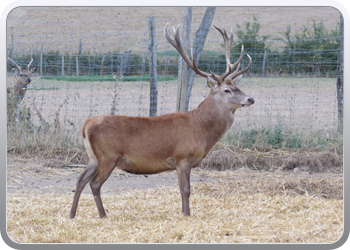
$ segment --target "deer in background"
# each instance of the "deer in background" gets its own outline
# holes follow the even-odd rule
[[[203,159],[231,126],[233,122],[235,111],[243,107],[248,107],[254,103],[254,99],[242,92],[237,86],[242,74],[248,70],[252,62],[250,56],[248,66],[240,70],[240,63],[244,55],[243,46],[239,59],[234,63],[230,64],[230,51],[233,40],[233,35],[229,38],[225,30],[215,27],[221,34],[225,43],[226,72],[221,75],[204,72],[198,69],[193,59],[190,59],[182,47],[179,32],[179,25],[174,32],[175,39],[170,38],[166,24],[164,28],[164,34],[169,43],[178,51],[189,67],[202,77],[206,78],[210,91],[206,98],[197,108],[186,113],[181,112],[151,117],[132,117],[113,115],[91,117],[85,120],[81,130],[85,148],[89,159],[86,168],[78,178],[69,218],[75,218],[79,198],[84,187],[89,183],[101,219],[106,216],[100,194],[101,187],[108,178],[115,167],[134,174],[154,174],[166,171],[176,170],[182,199],[182,213],[186,216],[190,215],[189,199],[190,193],[190,173],[192,168],[198,167]]]
[[[21,101],[24,97],[27,90],[27,85],[31,82],[30,75],[36,71],[37,67],[30,68],[33,61],[32,57],[27,67],[23,69],[14,61],[10,58],[7,59],[14,64],[12,67],[12,71],[14,74],[14,81],[13,86],[7,87],[7,108],[8,112],[7,121],[10,122],[15,121],[15,125],[19,123],[20,110],[19,105]]]
[[[32,57],[31,60],[28,65],[25,69],[23,69],[14,61],[10,58],[7,58],[15,65],[13,66],[12,67],[12,71],[14,74],[14,85],[11,87],[7,87],[7,94],[9,95],[13,102],[17,104],[23,99],[27,90],[27,85],[31,83],[30,75],[36,71],[38,67],[34,67],[30,68],[31,65],[33,61]]]

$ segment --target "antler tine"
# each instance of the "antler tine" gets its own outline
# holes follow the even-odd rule
[[[247,66],[248,67],[246,67],[243,69],[239,71],[238,70],[238,69],[240,65],[240,63],[237,64],[239,64],[236,71],[229,75],[228,78],[232,80],[233,79],[238,76],[246,72],[250,67],[252,63],[252,61],[251,57],[247,54],[248,58],[249,58],[249,62]]]
[[[224,79],[228,76],[237,65],[237,63],[233,64],[231,64],[230,60],[231,46],[232,48],[233,38],[233,32],[231,28],[231,32],[230,39],[228,36],[225,29],[222,29],[214,25],[213,25],[220,33],[222,36],[224,40],[225,46],[226,67],[226,72],[220,76],[216,76],[216,78],[223,80]]]
[[[233,41],[233,34],[231,29],[231,34],[230,39],[228,36],[225,29],[222,30],[222,29],[214,25],[213,25],[221,34],[224,40],[225,44],[225,55],[227,60],[230,61],[230,52]]]
[[[14,61],[10,58],[8,56],[8,60],[10,60],[20,71],[21,69],[21,67]]]
[[[238,72],[239,69],[241,64],[239,62],[238,65],[236,69],[231,75]]]
[[[232,70],[233,69],[239,64],[240,64],[241,60],[242,61],[244,54],[244,45],[242,44],[240,57],[238,59],[232,66]]]
[[[28,70],[33,61],[33,58],[31,58],[31,60],[28,65],[27,68]]]
[[[165,37],[172,46],[176,47],[176,43],[175,40],[171,39],[168,33],[167,29],[168,21],[165,25],[164,30],[164,35]],[[175,33],[176,33],[175,29],[173,26],[174,32]]]
[[[167,22],[164,28],[164,35],[165,37],[172,46],[176,49],[187,64],[194,72],[206,78],[211,75],[198,69],[194,61],[194,58],[192,52],[191,50],[191,60],[188,56],[187,53],[182,46],[179,32],[179,24],[176,29],[173,26],[174,32],[174,39],[171,38],[168,33],[167,28],[168,23]]]

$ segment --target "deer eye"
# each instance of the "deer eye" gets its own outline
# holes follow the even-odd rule
[[[225,89],[224,92],[227,93],[231,94],[231,91],[229,89]]]

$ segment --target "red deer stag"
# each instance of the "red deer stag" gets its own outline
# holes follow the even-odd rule
[[[251,59],[248,55],[249,63],[244,69],[239,70],[239,66],[244,54],[243,46],[239,60],[233,64],[230,63],[230,50],[232,45],[233,37],[228,38],[225,30],[215,27],[224,38],[226,55],[226,72],[221,75],[203,72],[196,67],[194,60],[189,58],[182,46],[179,34],[179,26],[175,31],[175,40],[170,38],[165,24],[164,33],[165,37],[176,49],[191,69],[201,76],[206,78],[211,89],[207,97],[197,108],[186,113],[181,112],[152,117],[131,117],[112,115],[93,117],[86,119],[82,127],[82,135],[89,160],[86,168],[78,178],[76,189],[70,214],[70,219],[75,217],[79,198],[84,187],[89,183],[101,218],[106,216],[100,196],[100,189],[115,167],[134,174],[155,174],[165,171],[176,170],[182,199],[182,214],[190,215],[189,201],[190,191],[190,174],[191,168],[198,167],[203,159],[231,126],[234,119],[234,113],[238,108],[251,106],[255,101],[236,87],[241,75],[248,70],[251,64]]]
[[[27,89],[27,85],[31,82],[30,75],[36,71],[38,67],[34,67],[30,68],[31,65],[33,61],[32,57],[31,60],[28,65],[25,69],[23,69],[14,61],[10,58],[7,58],[15,65],[11,67],[14,74],[14,86],[12,87],[7,87],[7,92],[11,97],[11,98],[15,103],[19,103],[24,97]]]

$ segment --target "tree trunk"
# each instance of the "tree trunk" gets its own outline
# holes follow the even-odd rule
[[[341,132],[343,131],[343,34],[344,36],[343,29],[343,18],[341,14],[340,15],[340,47],[339,66],[339,73],[337,79],[337,92],[338,112],[338,131]]]
[[[187,81],[188,71],[190,71],[188,66],[181,56],[179,59],[178,68],[179,72],[178,73],[179,78],[178,81],[178,85],[177,100],[176,111],[179,112],[177,111],[185,112],[186,110],[186,101]],[[188,51],[190,46],[191,23],[192,15],[192,7],[185,7],[184,14],[183,24],[182,41],[182,45],[185,51]]]
[[[215,14],[216,7],[207,7],[201,23],[196,33],[195,40],[194,38],[193,48],[192,50],[195,63],[198,65],[199,58],[204,46],[205,41],[206,39]],[[195,71],[189,70],[187,78],[186,104],[185,112],[186,111],[188,111],[189,105],[189,101],[193,84],[195,75]]]

